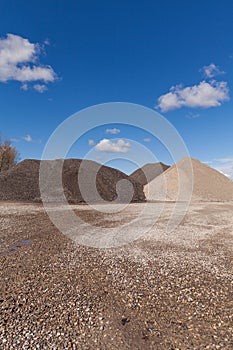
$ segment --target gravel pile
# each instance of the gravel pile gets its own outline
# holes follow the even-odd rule
[[[153,163],[144,165],[142,168],[138,169],[131,174],[130,177],[136,181],[140,183],[144,186],[145,185],[161,174],[169,168],[170,166],[167,165],[160,162],[158,163]]]
[[[97,163],[92,161],[75,159],[65,159],[63,167],[63,186],[65,195],[69,202],[74,203],[84,202],[84,199],[80,191],[78,183],[78,174],[80,165],[82,161],[82,170],[84,174],[87,196],[88,201],[98,201],[97,196],[90,186],[91,182],[96,185],[98,192],[102,199],[109,201],[117,200],[117,184],[122,180],[126,180],[132,184],[133,188],[133,194],[132,201],[144,201],[145,197],[143,190],[143,186],[132,179],[125,174],[116,169],[105,166],[101,166]],[[38,160],[25,160],[20,163],[9,170],[0,175],[0,200],[21,201],[40,201],[39,178],[39,170],[41,162]],[[43,161],[43,165],[46,167],[48,174],[47,181],[44,185],[49,196],[54,200],[58,191],[56,182],[54,180],[61,162],[61,160]],[[121,193],[121,201],[127,201],[127,190]]]
[[[193,182],[192,201],[206,201],[204,202],[213,201],[219,202],[232,201],[233,199],[233,182],[223,174],[195,159],[189,158],[185,158],[168,169],[145,186],[145,193],[148,200],[168,200],[175,201],[178,197],[179,189],[179,185],[181,186],[185,200],[186,200],[185,191],[188,193],[191,179],[189,170],[190,160],[193,170]]]

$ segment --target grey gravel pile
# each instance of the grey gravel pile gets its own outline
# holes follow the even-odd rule
[[[110,201],[116,200],[118,196],[117,189],[117,184],[122,180],[126,180],[132,184],[133,188],[132,202],[138,202],[145,201],[145,197],[142,184],[138,183],[122,172],[116,169],[105,166],[89,160],[71,159],[66,159],[63,164],[62,181],[63,189],[67,200],[71,203],[76,203],[85,202],[85,199],[80,191],[78,177],[79,169],[82,161],[82,169],[85,181],[89,181],[96,185],[97,191],[100,196],[103,200]],[[42,161],[45,168],[46,168],[47,176],[43,187],[52,200],[55,199],[58,188],[56,177],[58,171],[62,160],[45,161],[33,160],[28,159],[23,161],[0,175],[0,200],[5,201],[28,201],[41,202],[41,195],[39,185],[39,170]],[[87,182],[86,187],[87,197],[90,202],[98,201],[98,199]],[[128,198],[127,193],[123,193],[121,200],[128,202]]]
[[[171,166],[161,163],[163,162],[159,162],[157,163],[151,163],[147,164],[133,172],[130,176],[132,179],[142,184],[143,186],[154,179],[168,169]]]

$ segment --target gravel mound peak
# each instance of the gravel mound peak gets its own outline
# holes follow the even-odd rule
[[[163,162],[159,162],[157,163],[149,163],[138,169],[131,174],[130,177],[144,186],[145,185],[149,182],[150,182],[155,178],[161,174],[169,168],[171,166],[161,163]]]
[[[144,187],[144,191],[148,200],[169,200],[174,201],[178,198],[179,188],[179,181],[181,188],[180,199],[187,199],[187,195],[184,193],[189,193],[193,181],[193,186],[191,200],[194,201],[213,201],[220,202],[233,201],[233,182],[223,174],[196,159],[190,158],[183,158],[181,161],[169,168],[163,173],[157,177]],[[190,173],[190,169],[192,169],[192,174]]]
[[[67,199],[70,203],[86,202],[85,201],[80,191],[78,180],[79,169],[82,162],[81,170],[85,179],[85,190],[87,191],[88,201],[93,202],[98,201],[99,196],[106,201],[117,200],[120,186],[120,199],[122,202],[127,201],[128,197],[127,189],[129,185],[133,191],[132,202],[136,202],[145,201],[145,196],[143,192],[143,186],[122,172],[116,169],[102,165],[94,161],[77,159],[53,160],[38,160],[26,159],[21,162],[4,173],[0,174],[0,200],[17,201],[28,201],[41,202],[41,197],[39,183],[39,173],[41,162],[43,167],[48,173],[48,178],[44,186],[47,188],[49,196],[55,199],[58,190],[57,185],[53,180],[57,171],[60,167],[61,162],[63,162],[62,180],[64,192]],[[96,194],[92,189],[93,183],[97,189]],[[96,172],[97,176],[95,177]]]

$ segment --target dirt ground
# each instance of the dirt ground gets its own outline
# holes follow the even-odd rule
[[[164,229],[174,204],[168,203],[159,220],[145,236],[123,247],[108,249],[99,249],[78,245],[57,230],[49,219],[42,206],[37,204],[1,203],[0,208],[0,332],[0,349],[47,349],[124,350],[129,349],[136,350],[172,350],[233,349],[233,281],[232,277],[233,227],[233,203],[193,203],[179,227],[170,234],[166,234]],[[131,204],[123,214],[95,214],[86,206],[73,206],[76,213],[85,221],[97,226],[109,227],[127,222],[134,217],[142,204]],[[149,204],[156,210],[157,203]],[[143,221],[137,224],[144,225]]]

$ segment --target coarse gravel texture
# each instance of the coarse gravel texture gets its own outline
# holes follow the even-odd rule
[[[50,221],[41,204],[31,204],[7,203],[1,202],[0,207],[0,258],[1,270],[0,289],[0,350],[19,349],[57,349],[114,350],[119,349],[172,350],[233,349],[232,257],[233,235],[233,203],[193,203],[178,229],[170,235],[163,232],[173,205],[168,202],[158,222],[144,237],[124,247],[112,249],[98,249],[77,245],[57,230]],[[77,214],[94,225],[110,225],[112,221],[107,214],[93,215],[88,206],[73,206]],[[139,209],[141,204],[129,204],[127,218]],[[114,214],[115,224],[124,222],[124,214]]]
[[[18,201],[41,202],[41,193],[47,196],[49,201],[61,201],[61,195],[64,191],[65,196],[69,203],[92,202],[97,202],[101,200],[109,201],[113,201],[120,198],[121,202],[141,202],[145,201],[145,196],[143,190],[143,186],[119,170],[106,166],[90,160],[73,159],[41,160],[26,159],[8,170],[0,174],[0,201]],[[132,188],[132,197],[129,199],[130,184]],[[62,179],[60,187],[59,185],[60,173]],[[82,185],[80,187],[80,178]]]
[[[173,201],[177,200],[186,201],[190,198],[194,202],[198,202],[202,201],[207,202],[222,202],[233,201],[233,181],[226,176],[196,159],[190,158],[183,158],[181,161],[169,168],[160,175],[156,177],[148,184],[144,185],[144,191],[148,200],[169,200]]]
[[[160,162],[156,163],[149,163],[138,169],[131,174],[130,177],[131,178],[140,183],[144,186],[145,185],[161,174],[169,168],[171,166],[162,163]]]

